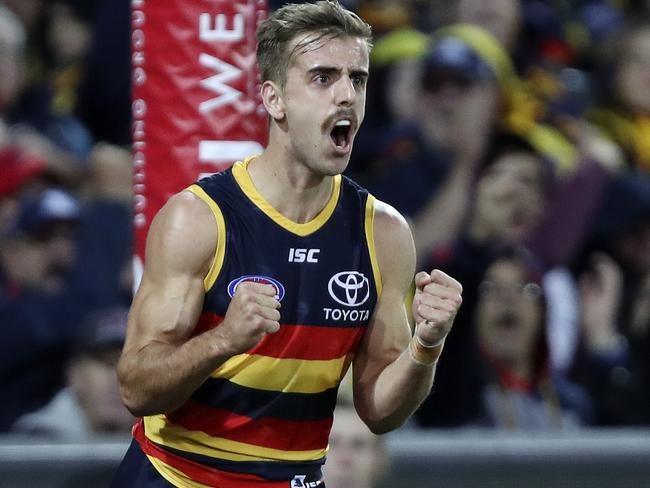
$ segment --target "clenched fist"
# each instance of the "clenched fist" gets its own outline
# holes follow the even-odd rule
[[[275,333],[280,329],[280,303],[276,298],[276,291],[274,286],[251,282],[244,282],[238,286],[229,305],[223,322],[214,330],[225,342],[234,354],[240,354],[254,347],[266,334]]]
[[[431,273],[419,272],[415,277],[416,292],[413,303],[413,314],[416,326],[414,334],[414,338],[421,348],[435,348],[441,345],[452,327],[454,318],[462,302],[462,287],[460,283],[440,270],[435,269]]]

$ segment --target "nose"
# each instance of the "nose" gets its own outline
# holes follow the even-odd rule
[[[338,81],[336,85],[335,90],[336,104],[346,106],[352,105],[355,99],[356,95],[356,91],[352,81],[348,76],[342,76]]]

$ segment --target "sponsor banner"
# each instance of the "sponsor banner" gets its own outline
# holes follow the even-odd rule
[[[167,199],[203,175],[224,169],[234,162],[261,151],[266,143],[267,131],[267,116],[259,95],[260,84],[255,55],[256,45],[255,32],[259,23],[268,15],[267,0],[170,0],[163,2],[148,0],[132,0],[132,69],[134,180],[134,220],[137,258],[143,259],[146,233],[154,215]]]

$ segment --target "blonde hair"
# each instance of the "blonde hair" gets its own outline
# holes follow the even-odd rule
[[[292,57],[298,52],[304,52],[307,46],[319,41],[346,36],[363,38],[371,48],[372,42],[372,31],[370,26],[357,15],[341,6],[337,1],[323,0],[314,3],[298,4],[288,4],[277,10],[267,19],[262,22],[257,31],[257,57],[262,81],[272,80],[284,85]],[[298,35],[315,33],[317,36],[297,45],[289,51],[289,45]]]

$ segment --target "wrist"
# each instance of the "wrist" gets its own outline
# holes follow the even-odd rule
[[[425,345],[417,335],[414,335],[409,344],[409,353],[413,361],[420,365],[427,366],[434,366],[437,362],[442,352],[444,345],[444,339],[434,345]]]

